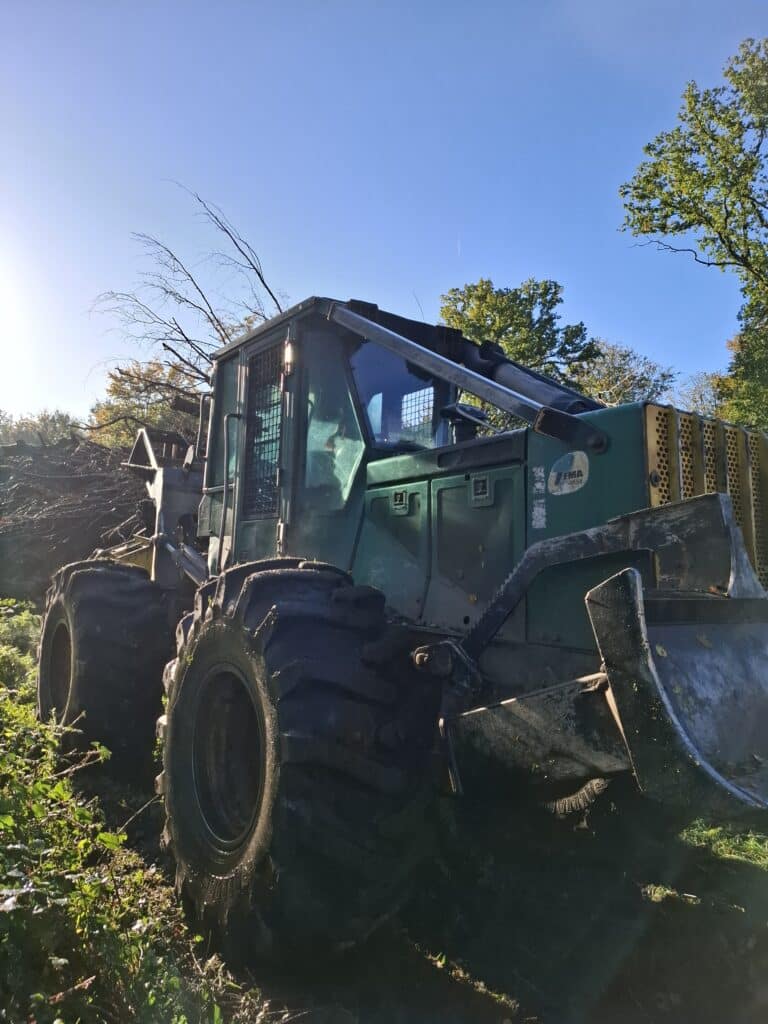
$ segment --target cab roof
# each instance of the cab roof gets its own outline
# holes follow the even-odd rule
[[[326,319],[333,305],[343,306],[429,349],[456,361],[460,359],[461,346],[467,344],[460,331],[441,325],[435,325],[402,317],[380,309],[376,304],[354,299],[342,301],[326,297],[311,296],[245,333],[213,353],[213,359],[217,361],[231,354],[245,345],[272,331],[278,326],[314,315]]]

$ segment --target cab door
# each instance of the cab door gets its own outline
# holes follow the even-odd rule
[[[284,327],[279,334],[259,340],[241,352],[242,406],[235,500],[237,509],[234,548],[237,562],[273,557],[280,553],[280,538],[284,501],[284,457],[287,445],[284,435],[290,419],[286,416],[286,335]]]
[[[347,346],[334,330],[315,324],[301,331],[297,355],[301,385],[296,387],[294,498],[286,516],[285,552],[327,562],[345,569],[350,568],[362,513],[365,484],[365,440],[354,398]]]

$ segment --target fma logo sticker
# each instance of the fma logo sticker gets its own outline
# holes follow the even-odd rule
[[[586,484],[589,476],[589,462],[587,454],[583,451],[574,451],[560,457],[551,468],[548,479],[548,492],[553,495],[564,495],[576,492]]]

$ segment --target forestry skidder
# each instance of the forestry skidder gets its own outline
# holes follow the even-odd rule
[[[615,775],[631,773],[648,796],[697,812],[735,813],[768,804],[768,556],[764,504],[768,498],[768,441],[762,435],[651,403],[608,408],[511,362],[492,344],[477,346],[453,330],[399,318],[368,304],[312,298],[217,352],[206,452],[139,434],[129,461],[154,501],[155,522],[146,535],[59,571],[50,590],[40,650],[39,708],[111,747],[119,764],[137,766],[150,762],[156,715],[164,760],[157,784],[166,804],[166,843],[176,863],[178,888],[206,930],[233,955],[279,957],[301,948],[341,949],[360,940],[401,904],[416,866],[429,855],[433,802],[442,785],[462,792],[462,767],[481,755],[548,802],[580,807]],[[461,403],[467,392],[529,424],[490,437],[480,408]]]

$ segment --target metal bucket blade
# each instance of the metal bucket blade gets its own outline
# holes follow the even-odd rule
[[[645,598],[639,573],[628,568],[587,593],[587,606],[637,780],[646,793],[667,803],[685,807],[696,813],[729,814],[768,807],[768,598],[713,598],[692,594]]]

